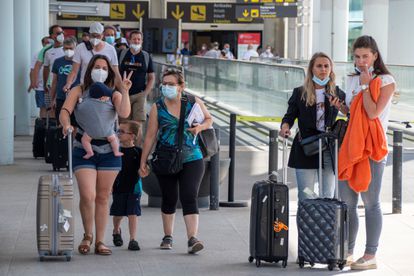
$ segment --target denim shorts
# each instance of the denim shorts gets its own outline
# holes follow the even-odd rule
[[[39,108],[46,108],[45,98],[44,91],[42,90],[35,90],[35,96],[36,106]]]
[[[96,170],[101,170],[120,171],[122,166],[122,158],[114,156],[113,152],[106,153],[104,154],[98,153],[94,150],[94,155],[88,159],[84,159],[83,157],[87,152],[82,148],[74,147],[72,157],[72,163],[73,171],[84,168],[88,168]]]
[[[125,193],[113,193],[113,200],[112,204],[110,208],[110,215],[113,216],[125,216],[132,215],[141,216],[141,208],[140,204],[141,194]]]

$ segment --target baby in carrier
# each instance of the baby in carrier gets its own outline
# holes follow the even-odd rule
[[[103,106],[108,103],[112,104],[112,90],[104,84],[99,82],[95,82],[90,86],[89,90],[89,94],[90,98],[95,99],[95,107],[99,110],[101,106],[104,114],[105,107]],[[114,155],[118,157],[124,155],[119,149],[119,142],[113,127],[108,127],[104,136],[110,144]],[[94,155],[93,149],[91,143],[92,139],[98,139],[104,137],[92,137],[88,134],[85,128],[81,141],[83,147],[86,153],[83,157],[84,159],[88,159]]]

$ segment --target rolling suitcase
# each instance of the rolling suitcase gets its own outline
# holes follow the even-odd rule
[[[45,162],[48,163],[52,163],[53,147],[54,142],[55,138],[55,133],[58,131],[56,119],[50,119],[49,117],[49,113],[47,113],[44,142],[44,152]]]
[[[341,271],[346,263],[348,248],[348,222],[347,205],[343,202],[338,200],[338,140],[335,138],[335,160],[334,164],[335,170],[335,196],[333,199],[327,198],[307,199],[299,202],[297,218],[298,232],[298,256],[299,266],[303,269],[305,262],[309,262],[312,267],[315,263],[328,264],[328,269],[332,270],[337,266]],[[322,151],[319,149],[319,173],[320,185],[323,185],[322,180]],[[321,149],[322,141],[320,138],[319,143],[319,148]]]
[[[52,161],[53,171],[58,171],[62,168],[64,168],[68,169],[68,151],[67,149],[68,145],[68,141],[67,137],[64,137],[62,132],[62,128],[58,127],[55,131],[52,143],[52,148],[51,157]]]
[[[45,152],[44,147],[44,145],[46,125],[45,119],[40,118],[36,118],[35,123],[33,139],[32,143],[32,147],[33,157],[36,158],[40,157],[44,157]]]
[[[287,169],[286,163],[287,149],[287,139],[285,139],[283,153],[283,181],[279,182],[271,175],[268,180],[260,181],[256,182],[252,189],[250,224],[250,251],[249,262],[256,260],[256,266],[259,267],[262,261],[271,262],[277,262],[282,261],[282,266],[286,268],[288,256],[288,233],[289,205],[288,186],[286,185]]]
[[[48,256],[61,256],[65,257],[67,261],[70,261],[73,254],[74,244],[74,221],[73,214],[74,206],[73,199],[72,162],[72,146],[71,131],[68,135],[69,176],[58,175],[54,174],[41,176],[39,180],[37,199],[37,215],[36,219],[37,225],[37,244],[40,262]]]

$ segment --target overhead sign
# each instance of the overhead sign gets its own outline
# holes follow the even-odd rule
[[[236,5],[236,18],[244,18],[248,19],[253,18],[270,18],[293,17],[297,17],[297,6],[292,6],[276,5]]]
[[[256,23],[262,23],[264,18],[272,18],[297,17],[297,5],[277,5],[273,4],[267,5],[245,5],[230,3],[207,3],[199,2],[195,3],[181,2],[167,2],[167,18],[171,19],[182,20],[182,22],[193,23]]]
[[[297,3],[297,0],[237,0],[237,3],[244,4],[252,4],[269,3],[277,4],[292,3]]]
[[[134,22],[139,21],[140,18],[148,18],[149,10],[149,1],[110,1],[109,4],[110,7],[109,12],[109,16],[83,15],[66,14],[58,15],[57,18],[59,20],[69,20],[92,21],[127,21]]]

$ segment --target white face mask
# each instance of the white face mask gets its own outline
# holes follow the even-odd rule
[[[93,69],[91,73],[91,77],[94,82],[99,82],[104,83],[106,80],[108,76],[108,71],[107,71],[103,69]]]
[[[63,34],[59,34],[56,38],[56,41],[60,43],[63,43],[64,39],[64,35]]]
[[[140,44],[130,44],[130,48],[134,49],[132,50],[135,51],[139,51],[141,49],[142,45]]]
[[[72,58],[75,52],[73,51],[75,50],[68,49],[64,51],[65,57],[70,58]]]
[[[93,46],[97,46],[102,40],[98,38],[91,38],[90,41]]]
[[[202,50],[206,50],[206,47],[204,46],[202,46]]]
[[[266,49],[266,53],[270,54],[271,53],[271,49]]]

